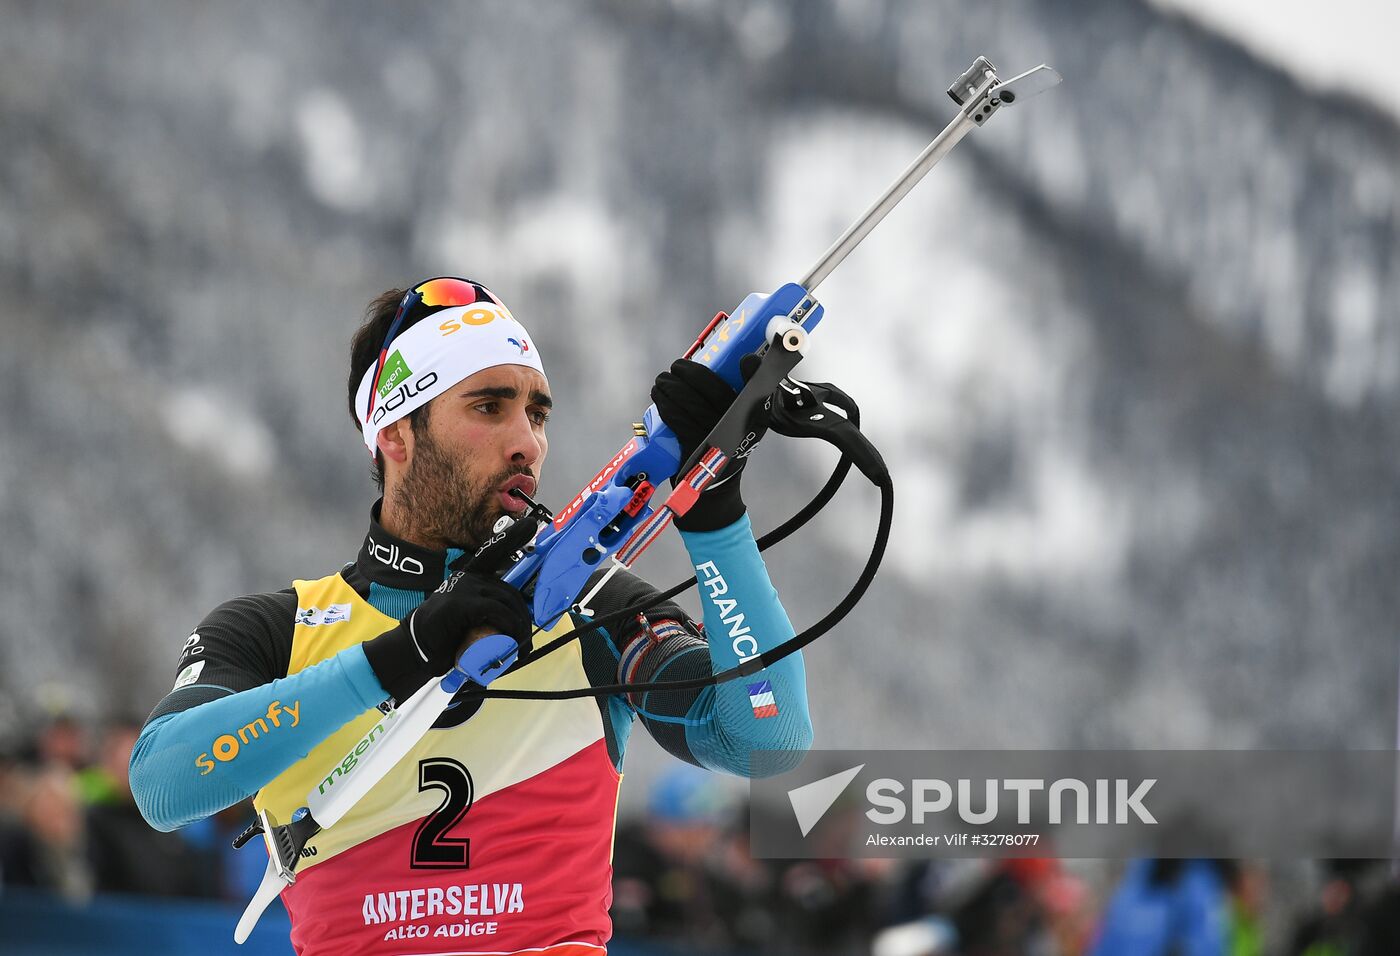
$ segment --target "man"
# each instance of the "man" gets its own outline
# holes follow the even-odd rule
[[[662,603],[635,619],[532,660],[528,650],[582,623],[569,613],[548,632],[534,635],[525,599],[498,579],[465,571],[445,593],[436,589],[463,568],[502,515],[524,510],[513,489],[533,496],[547,453],[546,424],[552,400],[537,346],[497,297],[469,279],[439,278],[377,298],[352,343],[349,408],[374,459],[384,497],[372,508],[369,532],[355,560],[332,575],[228,602],[209,614],[184,643],[174,689],[155,707],[134,750],[130,771],[133,792],[146,819],[159,829],[174,829],[248,797],[281,821],[354,762],[353,749],[381,715],[375,708],[389,698],[399,701],[449,669],[464,644],[494,630],[521,642],[521,660],[492,686],[543,690],[704,676],[784,641],[794,633],[757,553],[735,476],[708,491],[677,523],[694,564],[727,585],[704,588],[704,630],[674,604]],[[623,756],[634,718],[679,758],[715,770],[747,774],[751,750],[786,751],[798,762],[811,740],[802,660],[795,654],[750,680],[690,691],[556,701],[494,700],[450,708],[413,750],[335,826],[314,837],[303,851],[296,882],[283,892],[297,953],[598,953],[609,939],[610,853]],[[657,378],[652,398],[689,456],[732,401],[734,391],[702,366],[681,361]],[[590,603],[599,616],[657,593],[637,577],[619,572]],[[744,614],[746,647],[737,650],[722,619]]]

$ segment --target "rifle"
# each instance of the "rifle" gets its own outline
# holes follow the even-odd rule
[[[611,574],[632,564],[677,515],[684,515],[704,490],[750,453],[757,438],[749,423],[765,411],[775,432],[830,441],[842,451],[842,460],[817,497],[782,526],[759,541],[761,550],[784,538],[822,508],[854,464],[881,492],[881,513],[871,557],[848,595],[821,621],[787,641],[720,674],[690,680],[610,685],[559,691],[491,690],[488,685],[517,661],[516,641],[498,633],[472,643],[449,674],[426,685],[399,706],[381,705],[382,718],[353,750],[359,757],[331,789],[313,791],[287,824],[279,824],[265,811],[234,843],[240,847],[260,831],[266,840],[270,860],[260,885],[237,925],[234,939],[242,944],[271,900],[293,882],[303,846],[318,832],[337,823],[415,744],[460,693],[486,698],[562,699],[662,689],[679,690],[725,682],[760,671],[823,635],[853,608],[873,579],[887,544],[893,513],[893,483],[877,451],[859,431],[856,404],[832,385],[797,382],[789,378],[825,311],[813,294],[816,288],[939,161],[972,130],[985,124],[1001,107],[1050,89],[1062,78],[1045,64],[1002,82],[986,57],[980,57],[947,90],[960,112],[798,282],[786,284],[770,294],[751,293],[732,313],[718,312],[683,355],[709,368],[737,390],[736,400],[693,454],[682,462],[679,441],[651,405],[630,438],[563,510],[553,513],[518,490],[528,509],[515,523],[503,517],[489,545],[509,554],[502,580],[524,591],[532,587],[531,608],[536,627],[548,630],[569,610],[583,611]],[[690,586],[693,578],[648,601],[589,621],[534,652],[540,657],[589,631],[638,613]],[[651,503],[662,482],[680,476],[660,509]],[[580,594],[608,558],[611,565],[586,596]],[[832,405],[846,416],[825,412]]]

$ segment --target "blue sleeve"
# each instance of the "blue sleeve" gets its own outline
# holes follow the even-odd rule
[[[1228,936],[1227,915],[1227,890],[1213,862],[1192,861],[1181,880],[1181,888],[1178,894],[1178,906],[1181,911],[1182,935],[1180,951],[1184,956],[1225,956]]]
[[[358,645],[290,676],[156,718],[146,725],[135,744],[128,770],[132,792],[143,817],[158,830],[171,831],[244,800],[299,760],[346,723],[382,702],[387,696]]]
[[[1156,886],[1151,879],[1153,860],[1139,859],[1130,862],[1118,887],[1106,908],[1094,944],[1087,951],[1093,956],[1122,956],[1126,954],[1173,952],[1186,956],[1225,956],[1227,950],[1226,889],[1212,864],[1201,861],[1189,861],[1174,884]]]
[[[800,763],[813,740],[806,690],[804,665],[800,651],[753,675],[701,690],[686,717],[685,740],[698,761],[705,767],[744,776],[765,776],[790,770]],[[696,571],[710,658],[715,673],[726,670],[791,638],[795,633],[761,560],[747,514],[730,526],[716,531],[681,533]],[[753,751],[771,751],[756,768],[750,764]]]

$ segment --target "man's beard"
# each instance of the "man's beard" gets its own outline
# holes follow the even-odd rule
[[[403,517],[405,537],[418,542],[472,550],[490,536],[494,525],[507,511],[497,498],[498,488],[513,475],[530,473],[528,468],[508,468],[482,481],[473,482],[465,462],[449,456],[424,428],[417,433],[411,465],[404,473],[394,492],[395,510]]]

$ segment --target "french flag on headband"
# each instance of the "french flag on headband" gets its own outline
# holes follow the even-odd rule
[[[755,718],[764,718],[777,716],[779,712],[772,689],[771,681],[765,680],[760,682],[746,685]]]

